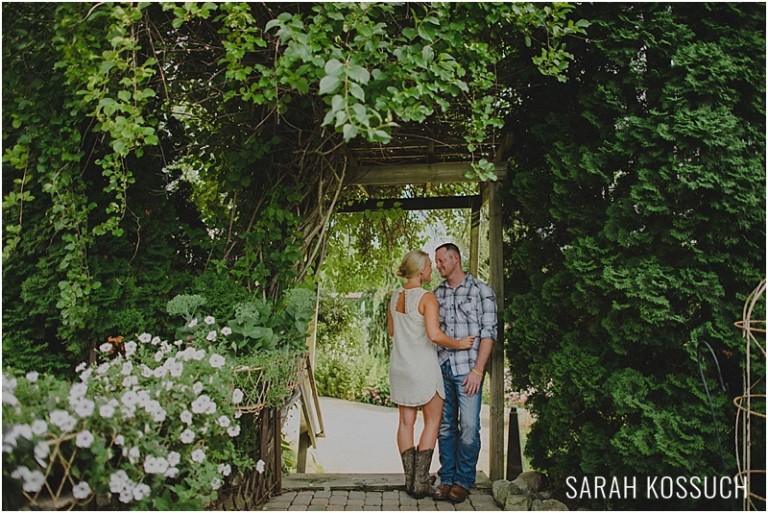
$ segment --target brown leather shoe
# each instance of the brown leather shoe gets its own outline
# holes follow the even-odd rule
[[[449,500],[449,495],[453,486],[449,484],[443,484],[435,490],[432,497],[436,500],[446,501]]]
[[[455,503],[460,503],[466,500],[466,499],[469,494],[469,490],[455,483],[451,488],[448,496],[449,500]]]

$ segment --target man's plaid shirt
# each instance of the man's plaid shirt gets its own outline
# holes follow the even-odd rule
[[[434,291],[439,304],[439,316],[441,329],[449,336],[458,339],[464,336],[475,336],[474,345],[470,350],[452,350],[438,345],[438,358],[441,365],[446,361],[450,361],[454,375],[463,375],[469,373],[475,364],[481,339],[497,339],[497,306],[495,294],[491,287],[471,275],[467,274],[463,282],[454,289],[448,285],[447,281],[442,281]]]

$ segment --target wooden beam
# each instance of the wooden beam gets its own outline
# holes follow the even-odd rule
[[[346,185],[399,185],[429,183],[477,182],[477,179],[468,179],[465,175],[472,170],[471,162],[447,162],[445,163],[411,164],[393,165],[364,166],[350,173],[345,181]],[[506,167],[497,165],[495,171],[499,181],[506,177]]]
[[[470,218],[470,248],[469,271],[473,276],[477,276],[479,265],[479,234],[480,218],[482,202],[480,200],[472,206]]]
[[[489,204],[490,274],[490,285],[496,294],[498,314],[498,327],[497,338],[494,344],[490,360],[490,430],[489,453],[490,459],[489,476],[492,481],[504,479],[504,372],[505,368],[504,349],[504,298],[502,224],[502,209],[500,189],[501,183],[487,183]]]
[[[383,210],[397,208],[404,210],[426,210],[466,208],[479,209],[481,202],[481,196],[477,195],[471,196],[438,197],[416,198],[384,199],[370,199],[363,201],[341,206],[337,209],[337,212],[357,212],[373,210]]]

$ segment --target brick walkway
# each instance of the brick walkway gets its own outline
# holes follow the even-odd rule
[[[436,501],[431,498],[415,499],[407,495],[405,491],[396,490],[386,491],[360,491],[336,490],[320,491],[307,490],[287,492],[274,497],[265,505],[264,510],[273,511],[500,511],[489,491],[482,491],[474,490],[465,502],[457,504],[443,501]]]
[[[367,481],[365,475],[360,475],[344,480],[331,477],[325,482],[318,481],[309,486],[306,482],[298,482],[290,478],[284,479],[282,494],[274,496],[265,506],[263,510],[274,511],[501,511],[494,501],[488,483],[480,483],[480,487],[473,489],[465,502],[457,504],[445,501],[436,501],[431,498],[415,499],[409,496],[402,488],[402,476],[394,475],[370,477]]]

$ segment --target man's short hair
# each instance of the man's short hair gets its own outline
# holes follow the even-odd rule
[[[450,252],[454,252],[460,259],[461,257],[461,253],[459,249],[455,244],[451,243],[444,243],[436,248],[435,252],[436,252],[441,249],[444,249]]]

